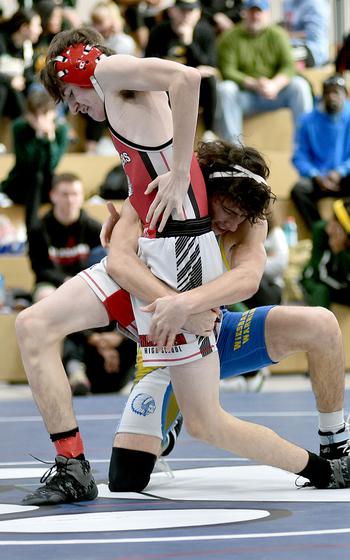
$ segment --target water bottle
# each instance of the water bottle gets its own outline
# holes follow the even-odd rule
[[[288,216],[287,220],[286,221],[283,225],[283,230],[285,234],[287,242],[289,247],[292,247],[296,245],[298,241],[298,234],[296,221],[294,216]]]

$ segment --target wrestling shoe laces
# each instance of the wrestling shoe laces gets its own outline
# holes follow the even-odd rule
[[[55,459],[55,464],[48,469],[40,479],[40,483],[44,485],[36,489],[33,493],[29,494],[23,498],[22,503],[26,505],[50,505],[62,503],[67,503],[79,501],[92,500],[96,498],[98,494],[98,490],[92,475],[90,465],[88,461],[84,459],[79,459],[67,458],[58,454]]]
[[[350,456],[350,436],[349,429],[350,431],[349,420],[350,416],[348,416],[344,424],[344,427],[336,433],[326,432],[326,433],[319,431],[320,441],[320,456],[329,460],[338,459],[342,457]]]
[[[327,488],[331,489],[346,488],[350,488],[350,457],[348,455],[339,459],[332,460],[330,461],[332,469],[331,479]]]

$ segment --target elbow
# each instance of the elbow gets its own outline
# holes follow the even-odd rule
[[[261,278],[261,276],[251,277],[246,283],[245,286],[245,298],[243,299],[249,299],[254,296],[257,292],[260,286]]]
[[[201,81],[201,75],[198,69],[194,68],[190,68],[191,72],[190,73],[190,78],[191,84],[192,84],[199,89]]]
[[[183,66],[183,68],[181,68],[181,75],[180,80],[185,83],[186,87],[190,88],[190,91],[198,89],[199,90],[201,79],[201,75],[199,71],[195,68],[186,66]]]

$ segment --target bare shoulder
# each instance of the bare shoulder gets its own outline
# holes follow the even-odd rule
[[[199,85],[200,77],[198,70],[173,61],[152,57],[146,58],[142,58],[130,55],[121,55],[113,55],[100,61],[95,70],[95,77],[104,91],[119,91],[123,90],[146,91],[167,91],[173,82],[174,77],[186,75],[191,76],[194,81],[194,73]]]
[[[239,247],[247,245],[255,245],[262,244],[265,242],[267,234],[267,222],[264,220],[252,224],[246,220],[245,222],[241,223],[235,232],[228,232],[221,236],[221,243],[226,254],[226,255],[230,255],[233,251]]]

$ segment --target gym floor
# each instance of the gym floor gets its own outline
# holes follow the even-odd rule
[[[309,560],[348,559],[350,552],[350,490],[317,490],[309,488],[297,488],[295,476],[273,468],[256,465],[246,459],[233,456],[191,439],[183,429],[175,449],[165,463],[160,463],[145,492],[141,494],[110,494],[107,485],[108,464],[113,435],[125,401],[122,395],[96,396],[75,398],[75,408],[88,457],[100,490],[97,501],[40,508],[20,505],[22,497],[38,485],[40,477],[52,464],[54,452],[41,419],[27,387],[10,387],[3,385],[0,389],[1,411],[0,423],[0,559],[5,560],[37,560],[62,557],[75,560],[154,559],[171,558],[196,560],[209,558],[263,560],[305,559]],[[261,393],[222,392],[222,403],[227,410],[241,418],[266,425],[292,441],[313,451],[318,451],[317,416],[308,379],[300,376],[272,376],[267,380]],[[346,410],[350,410],[350,392],[346,391]],[[31,455],[49,463],[43,465]]]

